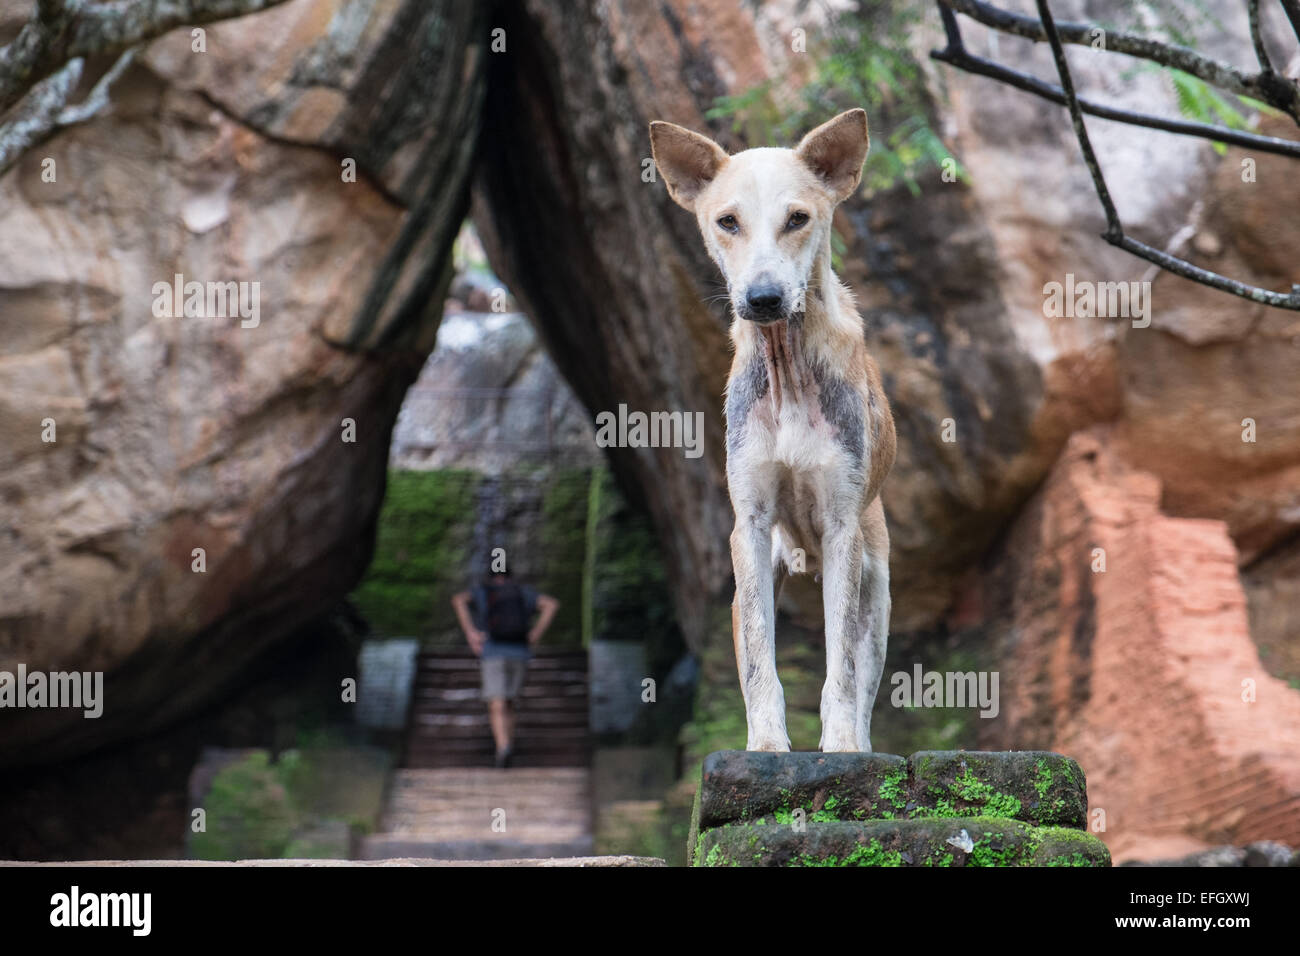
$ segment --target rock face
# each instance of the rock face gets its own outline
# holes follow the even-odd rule
[[[1110,859],[1104,843],[1084,830],[1088,801],[1084,776],[1075,760],[1051,752],[921,752],[906,758],[883,754],[762,753],[734,751],[714,753],[705,758],[688,847],[693,865],[788,866],[1109,866]]]
[[[1001,667],[1003,718],[983,745],[1044,747],[1069,751],[1088,767],[1093,805],[1105,812],[1105,839],[1117,857],[1171,856],[1170,849],[1267,838],[1300,843],[1300,695],[1264,670],[1248,629],[1246,601],[1237,572],[1238,556],[1223,521],[1170,517],[1160,512],[1161,483],[1155,476],[1127,465],[1111,445],[1112,432],[1104,428],[1075,435],[1046,484],[1020,517],[978,588]]]
[[[409,391],[393,431],[390,467],[399,469],[468,468],[488,474],[501,472],[523,465],[544,465],[560,457],[567,468],[597,467],[605,461],[594,441],[594,423],[557,371],[526,317],[518,313],[448,312],[440,325],[437,346]]]
[[[187,29],[158,40],[114,88],[112,112],[60,134],[0,179],[0,531],[0,669],[106,671],[105,708],[98,721],[57,710],[6,712],[0,762],[52,758],[161,725],[215,697],[255,658],[351,588],[367,564],[393,417],[432,342],[449,273],[450,245],[467,207],[469,163],[480,120],[484,9],[450,2],[355,3],[297,0],[251,20],[210,26],[206,54],[191,54]],[[210,299],[218,316],[166,315],[175,305],[154,286],[182,282],[247,283],[244,307]],[[4,23],[29,15],[30,3],[0,3]],[[42,181],[44,156],[56,160],[57,181]],[[357,162],[354,182],[343,159]]]
[[[610,457],[622,487],[654,517],[681,626],[695,649],[724,646],[730,581],[721,394],[729,361],[727,322],[695,224],[652,176],[645,124],[660,118],[707,131],[731,150],[751,145],[724,120],[705,118],[717,99],[776,80],[792,95],[814,66],[788,44],[791,28],[818,29],[821,14],[799,2],[707,2],[296,0],[246,21],[210,26],[207,54],[191,53],[186,30],[152,43],[113,91],[113,109],[25,157],[0,183],[0,666],[107,671],[105,716],[93,722],[54,711],[6,713],[0,763],[53,758],[157,726],[220,695],[251,660],[354,585],[369,559],[397,407],[433,345],[450,273],[450,246],[470,203],[492,259],[588,414],[618,407],[703,413],[705,454],[689,459],[678,449],[619,449]],[[1300,392],[1293,388],[1300,337],[1297,319],[1158,274],[1151,277],[1150,321],[1051,314],[1043,302],[1046,282],[1145,280],[1145,266],[1098,240],[1101,218],[1061,109],[945,67],[932,119],[970,174],[965,184],[930,181],[845,205],[837,223],[844,261],[899,424],[899,460],[884,493],[893,539],[894,632],[943,633],[953,608],[991,635],[1018,684],[1003,700],[1012,745],[1066,748],[1088,764],[1118,852],[1137,827],[1185,841],[1291,837],[1300,782],[1291,759],[1300,695],[1263,672],[1250,639],[1272,650],[1269,667],[1293,667],[1300,568]],[[1097,122],[1094,136],[1129,231],[1157,244],[1186,227],[1189,255],[1251,282],[1293,282],[1300,184],[1290,164]],[[156,282],[258,282],[258,319],[157,316]],[[1170,94],[1148,75],[1125,85],[1085,50],[1073,51],[1079,77],[1118,104],[1170,105]],[[1250,48],[1239,5],[1218,1],[1225,24],[1207,48],[1222,57]],[[1047,67],[1046,50],[1004,37],[1003,54],[1021,66]],[[0,0],[0,36],[30,12],[30,2]],[[1190,751],[1196,755],[1170,796],[1162,787]],[[1106,576],[1089,571],[1093,545],[1107,550]],[[1255,680],[1256,704],[1239,704],[1243,679]],[[1086,11],[1102,20],[1126,5],[1104,2]],[[57,160],[57,181],[41,180],[43,157]],[[893,127],[874,113],[876,141]],[[917,29],[918,56],[936,39]]]

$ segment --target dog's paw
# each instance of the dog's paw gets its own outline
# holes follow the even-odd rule
[[[747,750],[751,751],[774,752],[783,753],[791,750],[788,740],[784,741],[772,739],[764,740],[750,741],[747,745]]]

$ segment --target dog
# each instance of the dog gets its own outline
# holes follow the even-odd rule
[[[708,252],[724,277],[733,316],[730,332],[735,352],[725,392],[727,482],[735,518],[730,544],[736,587],[732,608],[733,639],[746,711],[749,750],[789,752],[783,693],[775,662],[775,606],[785,577],[794,570],[822,575],[827,664],[821,699],[821,751],[870,751],[871,713],[883,670],[890,612],[888,534],[879,491],[895,459],[896,436],[892,415],[851,294],[833,272],[831,237],[834,208],[857,190],[870,142],[865,111],[845,111],[807,134],[795,149],[755,148],[730,155],[710,138],[664,121],[649,124],[653,159],[674,201],[695,215]]]

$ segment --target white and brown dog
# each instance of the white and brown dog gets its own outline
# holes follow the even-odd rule
[[[785,577],[793,568],[822,574],[827,670],[821,699],[822,751],[870,751],[870,719],[884,664],[890,609],[887,531],[879,492],[896,456],[894,422],[851,295],[832,270],[831,224],[834,208],[857,189],[869,145],[866,113],[860,108],[843,113],[809,133],[795,149],[754,148],[730,156],[711,139],[667,122],[649,126],[654,160],[674,201],[695,215],[709,253],[726,280],[734,317],[730,330],[736,352],[727,384],[727,479],[736,520],[730,542],[736,586],[732,612],[734,643],[747,716],[749,750],[789,751],[784,702],[775,662],[775,602]]]

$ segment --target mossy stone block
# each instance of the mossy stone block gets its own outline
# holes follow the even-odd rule
[[[718,751],[704,759],[698,802],[692,825],[693,834],[728,824],[758,821],[788,823],[798,818],[812,822],[885,818],[900,815],[906,803],[907,764],[902,757],[887,754],[851,753]]]
[[[784,825],[729,826],[710,829],[701,835],[695,865],[702,866],[1062,866],[1110,866],[1110,856],[1104,844],[1093,835],[1057,828],[1040,828],[1005,818],[975,817],[967,818],[817,822],[800,826]]]
[[[1083,829],[1086,824],[1087,806],[1086,783],[1083,772],[1073,759],[1053,752],[1033,751],[984,752],[978,751],[922,751],[909,757],[910,798],[906,814],[910,817],[1004,817],[1042,826],[1059,826]]]

